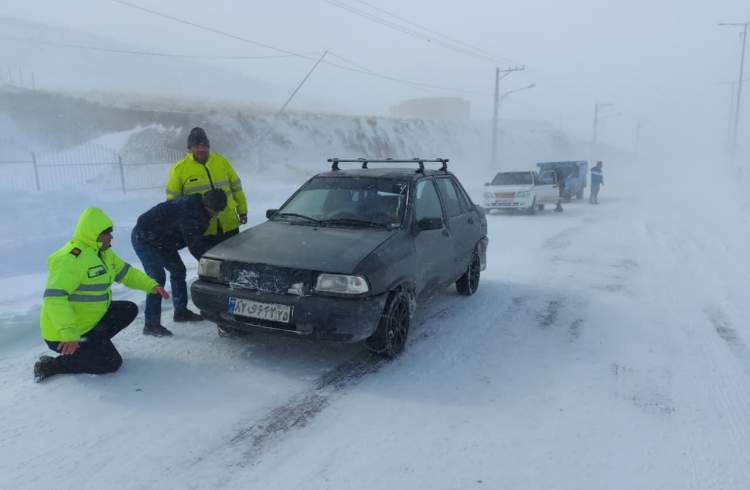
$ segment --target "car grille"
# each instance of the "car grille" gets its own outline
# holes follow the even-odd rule
[[[229,285],[234,288],[250,290],[263,293],[305,295],[311,291],[313,276],[312,271],[277,267],[261,264],[251,264],[236,262],[227,262],[222,269],[222,274]]]

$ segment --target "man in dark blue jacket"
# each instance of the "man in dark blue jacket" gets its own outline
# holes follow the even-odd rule
[[[192,255],[198,260],[214,244],[211,237],[204,236],[211,217],[219,213],[226,207],[227,197],[222,189],[214,189],[204,194],[196,194],[160,203],[141,215],[138,219],[131,236],[132,245],[143,265],[145,272],[163,287],[166,281],[165,269],[170,272],[174,310],[174,322],[202,321],[202,317],[187,308],[186,270],[179,253],[180,249],[187,247]],[[172,332],[161,325],[161,297],[155,294],[147,294],[143,334],[157,336],[171,336]]]
[[[591,183],[590,204],[598,204],[598,195],[600,190],[600,186],[604,185],[603,178],[602,161],[597,161],[596,165],[591,169]]]

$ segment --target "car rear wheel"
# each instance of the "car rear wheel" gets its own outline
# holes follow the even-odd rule
[[[405,346],[410,325],[410,310],[408,298],[403,292],[398,291],[391,294],[380,320],[377,329],[373,335],[365,341],[365,346],[372,352],[387,358],[395,358],[402,352]]]
[[[456,282],[456,287],[458,292],[463,295],[473,295],[479,287],[479,283],[481,270],[481,264],[478,252],[475,248],[472,257],[466,271]]]

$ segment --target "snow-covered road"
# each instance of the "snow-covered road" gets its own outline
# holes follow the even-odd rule
[[[688,178],[676,193],[665,169],[649,169],[657,175],[646,188],[631,174],[613,169],[612,188],[604,187],[600,206],[572,202],[563,214],[547,212],[536,216],[489,216],[489,263],[476,295],[465,299],[449,289],[419,309],[406,353],[392,363],[378,361],[356,346],[321,344],[260,335],[221,339],[208,323],[174,327],[176,337],[165,339],[143,337],[138,322],[115,339],[126,362],[114,376],[61,376],[38,386],[32,382],[31,365],[44,350],[38,338],[35,299],[44,280],[43,272],[25,266],[0,278],[3,295],[22,299],[0,305],[0,488],[150,488],[379,489],[383,488],[646,489],[750,489],[750,310],[746,302],[748,221],[726,203],[696,206]],[[120,290],[118,296],[144,301],[138,294]],[[130,250],[123,233],[114,248]],[[65,222],[51,233],[66,235]]]

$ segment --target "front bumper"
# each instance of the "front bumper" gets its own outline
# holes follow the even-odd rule
[[[491,200],[485,201],[484,207],[488,209],[528,209],[532,206],[533,202],[533,198],[529,198],[527,199],[518,199],[496,200]]]
[[[376,329],[385,306],[386,295],[352,298],[321,296],[300,296],[285,294],[261,293],[197,279],[191,286],[192,300],[207,320],[241,330],[252,331],[262,331],[276,334],[345,342],[355,342],[364,340],[371,336]],[[291,306],[291,318],[289,323],[283,323],[238,316],[228,312],[229,297],[242,298],[264,303],[281,304]]]

